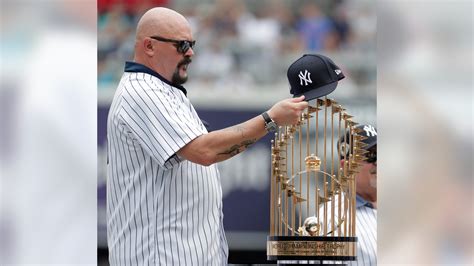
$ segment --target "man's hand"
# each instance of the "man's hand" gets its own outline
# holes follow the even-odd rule
[[[308,102],[304,101],[304,96],[301,96],[297,98],[291,98],[283,100],[277,103],[267,112],[269,116],[273,119],[278,126],[292,125],[296,124],[299,120],[301,116],[303,110],[308,107]]]

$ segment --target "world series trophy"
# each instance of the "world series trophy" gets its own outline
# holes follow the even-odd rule
[[[309,104],[296,125],[279,127],[271,144],[270,221],[270,234],[267,239],[267,260],[277,260],[279,264],[301,262],[318,264],[355,260],[357,239],[355,230],[356,220],[355,211],[356,207],[355,176],[362,161],[366,159],[363,139],[352,118],[340,104],[325,96],[336,89],[338,81],[344,77],[341,70],[328,58],[322,55],[305,55],[289,66],[288,75],[292,93],[295,97],[304,94]],[[350,145],[335,145],[341,137]]]

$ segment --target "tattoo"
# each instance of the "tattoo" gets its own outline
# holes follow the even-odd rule
[[[251,145],[256,142],[256,139],[252,139],[254,140],[246,140],[239,144],[234,145],[227,150],[217,154],[220,155],[230,155],[231,157],[236,155],[242,152],[246,149]]]
[[[256,139],[252,139],[254,140],[246,140],[241,143],[242,146],[244,146],[244,149],[248,148],[248,147],[256,142]]]

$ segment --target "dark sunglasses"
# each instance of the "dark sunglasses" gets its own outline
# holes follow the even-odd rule
[[[375,151],[369,151],[365,156],[367,157],[366,162],[371,163],[375,163],[377,160],[377,152]]]
[[[179,53],[185,54],[189,49],[189,48],[193,48],[196,42],[195,40],[191,41],[185,40],[178,40],[168,39],[163,37],[157,36],[150,36],[150,38],[163,42],[168,42],[173,43]]]

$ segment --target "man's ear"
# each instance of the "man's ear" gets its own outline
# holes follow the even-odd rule
[[[155,49],[153,45],[151,40],[149,39],[144,39],[143,42],[143,46],[145,54],[147,54],[149,56],[153,56],[155,51],[153,50]]]

